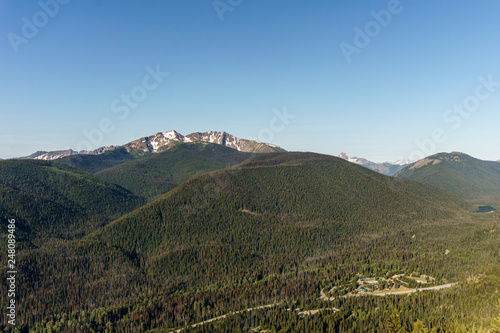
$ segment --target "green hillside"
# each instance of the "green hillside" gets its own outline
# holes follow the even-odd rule
[[[396,174],[396,177],[414,180],[430,184],[448,191],[468,200],[477,200],[500,196],[500,163],[489,161],[483,161],[462,153],[439,153],[416,162],[410,165]]]
[[[60,237],[92,230],[96,227],[104,224],[141,205],[144,201],[123,188],[98,179],[85,172],[73,167],[54,162],[31,160],[6,160],[0,162],[0,219],[16,219],[19,230],[28,234],[32,233],[39,236]]]
[[[54,160],[58,163],[62,163],[70,165],[91,173],[95,173],[102,170],[121,164],[134,159],[136,157],[128,153],[125,148],[121,147],[116,148],[101,154],[93,155],[78,154],[69,156],[56,160]]]
[[[111,183],[117,184],[129,190],[139,196],[145,197],[150,200],[173,189],[178,185],[199,174],[206,172],[224,168],[240,163],[254,156],[249,153],[243,153],[236,150],[215,144],[197,143],[185,143],[178,144],[166,151],[147,157],[131,161],[96,173],[97,177]]]
[[[315,154],[293,153],[261,155],[233,169],[218,171],[195,178],[148,205],[131,213],[106,227],[94,236],[101,241],[148,257],[148,265],[159,273],[175,276],[184,276],[187,282],[194,277],[186,269],[190,260],[196,266],[203,265],[199,272],[214,270],[214,276],[221,276],[221,267],[213,261],[230,259],[238,261],[237,268],[223,274],[235,274],[257,264],[262,269],[271,269],[312,254],[312,250],[320,244],[331,243],[332,237],[337,242],[352,242],[360,234],[384,232],[413,223],[420,223],[453,216],[453,210],[460,210],[466,207],[458,198],[434,187],[401,179],[390,178],[334,157]],[[200,282],[212,274],[195,277]],[[207,260],[196,260],[202,257]]]

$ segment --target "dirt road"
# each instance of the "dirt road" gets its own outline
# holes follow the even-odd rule
[[[328,297],[324,291],[322,289],[320,292],[320,300],[325,301],[332,301],[336,299],[333,297]]]
[[[194,328],[198,326],[204,325],[208,323],[227,318],[229,316],[238,314],[247,311],[247,312],[260,309],[274,307],[280,304],[278,303],[276,304],[270,304],[252,308],[247,309],[234,312],[213,318],[205,321],[190,325],[191,328]],[[174,332],[177,333],[181,332],[186,328],[182,328],[170,332]]]
[[[418,291],[431,290],[439,290],[452,287],[458,283],[451,283],[449,284],[425,288],[412,289],[400,291],[392,291],[380,293],[367,293],[366,295],[382,296],[391,295],[396,295],[413,293]],[[238,311],[223,315],[201,322],[190,325],[191,328],[194,328],[198,326],[204,325],[208,323],[227,318],[229,316],[238,314],[247,311],[251,311],[266,308],[270,308],[279,305],[279,303],[274,304],[270,304]],[[321,289],[320,295],[320,299],[326,301],[332,301],[336,298],[333,297],[329,298]],[[170,332],[181,333],[185,328],[181,328]],[[321,310],[321,309],[315,310],[313,311],[317,312]],[[330,310],[338,311],[338,309],[332,309]]]
[[[449,283],[451,284],[447,284],[438,286],[423,288],[413,289],[409,289],[394,291],[381,292],[365,293],[360,293],[355,295],[347,296],[342,296],[345,297],[357,297],[373,295],[373,296],[377,296],[396,295],[413,293],[418,291],[433,290],[439,290],[452,287],[453,286],[457,284],[458,283]],[[335,297],[328,297],[325,292],[321,289],[319,299],[323,301],[331,301],[335,300]]]
[[[380,293],[370,293],[366,295],[382,296],[391,295],[407,294],[421,291],[430,290],[439,290],[452,287],[453,286],[457,284],[458,283],[449,283],[451,284],[447,284],[438,286],[424,288],[412,289],[400,291],[392,291]]]

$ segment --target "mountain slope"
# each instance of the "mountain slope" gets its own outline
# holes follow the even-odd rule
[[[168,132],[160,132],[154,135],[133,141],[123,146],[129,153],[137,155],[143,155],[149,153],[155,153],[167,150],[179,143],[213,143],[228,147],[242,152],[265,153],[280,151],[284,151],[283,149],[274,145],[262,143],[250,140],[240,139],[225,132],[217,132],[211,131],[203,133],[197,132],[185,136],[173,130]]]
[[[101,154],[79,154],[68,156],[62,158],[57,160],[58,163],[62,163],[67,164],[73,166],[90,173],[95,173],[99,171],[113,167],[134,159],[136,158],[128,153],[124,147],[118,147],[118,148],[111,150],[105,152]]]
[[[500,163],[491,161],[483,161],[462,153],[452,152],[454,153],[439,153],[413,163],[396,174],[396,177],[410,179],[434,185],[457,195],[465,199],[474,200],[479,200],[491,196],[500,196]]]
[[[376,234],[453,216],[467,205],[454,195],[429,185],[385,176],[334,157],[308,153],[274,153],[260,155],[239,166],[202,175],[183,184],[152,203],[124,216],[90,237],[95,240],[140,256],[151,273],[189,283],[210,283],[217,279],[233,277],[249,270],[268,274],[277,268],[313,254],[320,247],[325,252],[339,244],[356,243],[361,235]]]
[[[0,219],[16,219],[18,228],[22,231],[33,236],[60,237],[92,230],[97,226],[106,223],[135,208],[142,204],[144,200],[122,188],[98,179],[76,168],[55,162],[30,160],[6,160],[0,162]]]
[[[166,151],[147,157],[131,161],[96,173],[97,177],[111,183],[113,183],[129,190],[139,196],[147,198],[149,200],[169,191],[178,185],[201,173],[220,169],[238,164],[252,157],[253,154],[240,152],[236,150],[218,144],[200,143],[179,143]]]

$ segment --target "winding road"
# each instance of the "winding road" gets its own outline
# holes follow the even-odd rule
[[[406,294],[423,291],[428,290],[439,290],[452,287],[453,286],[457,284],[458,283],[449,283],[451,284],[447,284],[438,286],[423,288],[412,289],[400,291],[392,291],[380,293],[371,293],[368,295],[380,296],[393,295]]]
[[[458,283],[451,283],[447,284],[438,286],[424,288],[412,289],[400,291],[391,291],[379,293],[368,293],[365,295],[382,296],[393,295],[408,294],[428,290],[439,290],[452,287]],[[275,303],[271,304],[265,305],[260,306],[237,311],[216,317],[197,323],[190,325],[191,329],[202,325],[226,318],[229,316],[234,315],[245,312],[278,306],[281,303]],[[320,292],[320,299],[324,301],[332,301],[336,298],[332,297],[328,297],[322,289]],[[314,314],[321,310],[326,310],[324,309],[317,309],[317,310],[302,312],[305,314]],[[181,328],[176,330],[170,331],[172,332],[179,333],[186,329],[185,328]],[[328,310],[339,311],[339,310],[334,308]]]
[[[274,307],[280,304],[278,303],[274,303],[276,304],[270,304],[252,308],[247,309],[238,311],[223,315],[201,322],[190,325],[191,328],[194,328],[198,326],[204,325],[208,323],[223,319],[224,319],[229,316],[238,314],[247,311],[247,312],[260,309]],[[181,332],[186,329],[185,328],[181,328],[170,332],[174,332],[177,333]]]
[[[458,283],[451,283],[449,284],[441,285],[432,287],[412,289],[407,289],[400,291],[375,292],[371,293],[364,293],[355,295],[347,296],[348,295],[342,297],[350,297],[373,296],[380,296],[395,295],[408,294],[428,290],[439,290],[452,287]],[[321,289],[319,299],[323,301],[331,301],[335,300],[335,297],[328,297],[325,292]]]

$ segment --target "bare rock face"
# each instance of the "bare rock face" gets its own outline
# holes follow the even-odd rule
[[[168,132],[158,133],[154,135],[136,140],[124,146],[129,152],[147,153],[148,152],[156,153],[170,148],[177,143],[213,143],[225,146],[242,152],[265,153],[271,152],[284,151],[283,149],[277,146],[260,142],[238,138],[228,133],[212,131],[202,133],[200,132],[195,132],[185,136],[175,131],[170,131]]]

